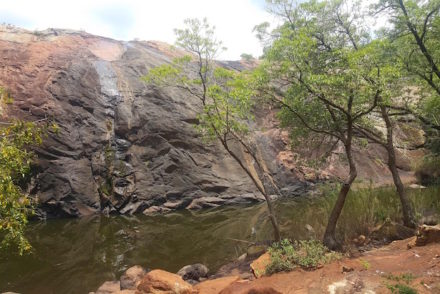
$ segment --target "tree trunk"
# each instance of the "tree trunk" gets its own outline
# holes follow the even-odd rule
[[[349,174],[348,178],[344,183],[340,191],[336,202],[330,215],[326,229],[324,235],[323,242],[326,247],[332,250],[339,249],[340,245],[337,241],[335,236],[337,222],[344,206],[347,195],[350,189],[352,184],[357,176],[357,172],[355,163],[352,155],[351,140],[352,142],[351,134],[349,134],[345,144],[344,145],[346,153],[347,158],[349,163]]]
[[[274,233],[274,237],[275,241],[280,241],[281,237],[280,232],[279,225],[278,225],[271,199],[270,198],[267,194],[264,188],[251,172],[244,164],[240,158],[231,150],[229,148],[226,142],[220,138],[219,139],[226,150],[247,174],[254,184],[264,197],[265,198],[268,209],[269,214],[269,218],[273,227]]]
[[[411,202],[407,196],[405,192],[404,187],[399,174],[396,163],[396,156],[394,148],[393,139],[393,127],[385,106],[381,105],[380,108],[382,117],[385,123],[387,132],[387,139],[386,148],[388,156],[388,166],[393,178],[394,183],[401,202],[403,215],[403,221],[405,226],[412,228],[416,228],[415,213]]]

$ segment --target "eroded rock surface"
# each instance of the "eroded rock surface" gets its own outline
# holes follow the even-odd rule
[[[140,79],[150,68],[170,61],[182,52],[170,50],[169,45],[149,42],[122,42],[95,36],[82,32],[52,29],[35,33],[11,27],[0,27],[0,34],[0,84],[10,91],[15,100],[6,113],[9,118],[16,117],[31,120],[47,117],[53,119],[59,126],[59,134],[52,134],[45,140],[45,144],[36,150],[39,159],[34,186],[30,187],[31,194],[37,196],[41,204],[40,217],[79,216],[102,212],[128,214],[194,208],[215,207],[221,205],[262,201],[261,197],[238,165],[217,144],[205,145],[195,130],[194,125],[198,123],[196,116],[200,106],[196,98],[178,90],[147,87]],[[295,186],[294,194],[301,194],[306,186],[295,174],[275,161],[267,163],[275,179],[282,186]],[[258,145],[263,155],[272,161],[278,149],[265,143]],[[274,142],[263,134],[256,134],[265,142]]]
[[[38,120],[46,117],[54,120],[59,125],[59,133],[49,135],[42,147],[36,149],[39,158],[35,171],[34,184],[29,187],[30,194],[38,197],[40,204],[38,215],[42,217],[81,216],[99,212],[124,214],[165,212],[180,209],[193,209],[240,203],[262,202],[262,197],[235,161],[228,156],[218,144],[205,145],[193,127],[198,123],[196,115],[200,110],[199,100],[177,89],[146,86],[140,79],[150,68],[170,61],[183,53],[163,43],[138,41],[122,42],[75,31],[54,29],[32,32],[12,27],[0,26],[0,85],[6,88],[14,98],[14,104],[2,111],[0,119],[22,118],[28,120]],[[281,194],[289,196],[302,195],[312,182],[346,174],[346,169],[339,150],[335,149],[324,167],[317,172],[301,166],[305,150],[291,151],[286,132],[280,129],[273,109],[258,109],[256,115],[257,121],[250,125],[258,156],[264,161],[264,168],[280,189]],[[381,179],[388,172],[382,165],[374,164],[384,154],[370,147],[370,158],[358,156],[360,176],[371,175]],[[223,67],[242,69],[249,65],[238,62],[222,62]],[[323,156],[307,150],[311,158]],[[327,152],[326,144],[322,144],[322,152]],[[245,153],[237,150],[245,160]],[[253,165],[248,157],[247,164]]]

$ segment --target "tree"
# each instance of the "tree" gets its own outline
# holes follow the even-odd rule
[[[273,206],[260,175],[267,175],[259,159],[253,150],[248,137],[249,131],[247,123],[252,118],[251,111],[253,104],[252,98],[255,94],[253,85],[254,80],[251,74],[245,72],[239,73],[216,66],[215,58],[219,52],[223,50],[221,42],[214,37],[214,28],[209,25],[206,19],[202,21],[195,19],[186,19],[185,24],[186,28],[175,30],[177,38],[176,45],[192,54],[173,60],[172,64],[165,64],[152,69],[142,79],[149,84],[176,87],[182,89],[200,100],[201,111],[198,115],[199,123],[197,129],[209,140],[217,140],[228,154],[234,159],[252,181],[255,186],[264,197],[268,206],[269,216],[274,232],[275,240],[280,240],[280,233]],[[245,156],[250,156],[256,165],[249,164],[241,157],[234,146],[239,146],[244,152]],[[197,77],[191,79],[191,69],[195,69]]]
[[[19,120],[10,122],[0,122],[0,224],[0,236],[2,248],[13,246],[17,247],[20,254],[29,251],[31,247],[24,235],[24,231],[27,223],[27,218],[33,211],[30,198],[22,192],[22,187],[31,171],[31,164],[35,154],[27,149],[30,145],[41,145],[44,129],[34,122],[24,122]],[[0,103],[2,107],[12,101],[9,95],[3,88],[0,88]]]
[[[252,54],[244,53],[243,52],[240,56],[242,60],[247,61],[245,62],[249,62],[255,60],[255,59]]]
[[[358,136],[363,137],[373,142],[382,146],[386,150],[388,158],[387,164],[390,171],[402,206],[403,222],[405,226],[412,228],[416,227],[415,211],[411,202],[406,193],[398,171],[393,132],[395,127],[395,122],[391,118],[397,114],[394,111],[392,114],[392,107],[398,104],[395,97],[402,86],[398,81],[401,76],[399,66],[399,62],[394,55],[394,47],[386,40],[382,40],[375,42],[380,46],[375,46],[371,52],[371,60],[377,64],[381,64],[382,70],[382,93],[378,98],[377,109],[385,125],[386,130],[385,139],[382,133],[378,131],[374,123],[362,124],[356,124],[355,129]]]
[[[412,114],[424,124],[427,128],[428,138],[426,146],[431,148],[434,151],[440,152],[440,34],[440,0],[434,0],[424,1],[412,0],[380,0],[373,8],[374,14],[387,13],[392,27],[384,32],[385,37],[389,39],[394,45],[394,53],[399,59],[406,78],[406,82],[410,81],[411,84],[419,89],[420,100],[415,102],[413,101],[398,105],[390,105],[391,108],[402,112],[406,114]]]
[[[262,91],[272,100],[282,105],[280,116],[283,126],[289,128],[291,136],[295,139],[304,139],[319,135],[326,136],[343,144],[350,173],[343,182],[335,204],[330,215],[323,239],[324,244],[331,249],[337,248],[339,245],[336,239],[336,226],[350,188],[357,176],[357,168],[353,156],[353,142],[355,138],[355,125],[367,124],[366,116],[376,108],[381,97],[384,93],[385,77],[380,74],[388,69],[374,60],[373,49],[381,43],[371,41],[367,30],[363,28],[362,17],[359,13],[359,4],[348,1],[311,1],[294,5],[288,0],[274,0],[269,2],[271,11],[282,18],[283,24],[275,30],[273,42],[265,51],[265,62],[262,69],[263,83]]]

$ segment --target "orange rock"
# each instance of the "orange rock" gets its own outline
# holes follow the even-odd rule
[[[271,261],[270,258],[270,254],[267,252],[266,252],[257,259],[253,261],[250,265],[251,268],[256,278],[260,278],[261,277],[265,274],[267,266],[269,265]]]
[[[96,292],[96,294],[108,294],[120,291],[120,285],[119,281],[108,281],[106,282],[105,282],[100,286]]]
[[[430,243],[435,243],[440,242],[440,225],[433,226],[423,225],[421,226],[420,226],[418,231],[417,236],[415,243],[416,246],[423,246]]]
[[[121,290],[126,290],[124,289],[131,290],[135,290],[146,273],[144,269],[141,266],[137,265],[126,270],[126,272],[121,276],[120,281],[120,286]]]
[[[238,276],[226,276],[228,277],[224,277],[211,280],[207,280],[200,283],[194,286],[194,289],[200,294],[209,294],[218,293],[222,291],[222,290],[226,288],[234,282],[239,280],[241,278]]]
[[[191,285],[183,280],[180,276],[161,270],[153,270],[146,275],[139,284],[137,288],[137,294],[144,294],[148,293],[155,294],[189,294],[194,293]]]

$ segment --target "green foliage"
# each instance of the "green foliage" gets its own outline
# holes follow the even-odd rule
[[[362,266],[365,270],[368,270],[371,266],[371,264],[367,261],[363,259],[359,259],[360,262]]]
[[[265,52],[265,61],[261,67],[266,76],[267,85],[282,89],[276,94],[282,96],[282,109],[279,115],[283,126],[288,128],[294,143],[299,143],[311,138],[317,138],[316,133],[344,139],[350,128],[350,122],[364,123],[364,116],[370,112],[380,93],[384,98],[388,95],[386,85],[399,73],[389,64],[381,62],[382,55],[378,49],[388,46],[384,41],[372,41],[367,31],[362,24],[362,16],[357,12],[361,10],[358,3],[349,1],[311,1],[285,7],[288,1],[272,1],[272,10],[281,12],[284,22],[273,34],[274,40]]]
[[[57,125],[46,121],[44,126],[33,122],[13,121],[11,122],[0,122],[0,226],[0,236],[1,242],[0,247],[16,247],[21,255],[32,248],[24,235],[24,231],[27,223],[27,216],[33,213],[32,201],[28,196],[23,193],[22,188],[26,183],[31,172],[31,164],[35,154],[27,147],[41,145],[44,135],[49,131],[56,133],[59,130]],[[6,105],[12,103],[12,99],[8,92],[0,87],[0,109]]]
[[[396,0],[380,0],[372,9],[376,12],[385,12],[392,25],[382,30],[381,35],[390,41],[394,58],[398,67],[402,74],[402,79],[396,81],[397,88],[396,95],[401,96],[400,106],[407,108],[425,123],[428,138],[426,146],[436,153],[440,153],[440,132],[432,129],[432,125],[440,126],[440,40],[439,36],[440,28],[440,0],[425,1],[411,0],[400,1]],[[417,89],[416,97],[406,94],[410,87]]]
[[[385,278],[389,280],[396,281],[396,282],[403,281],[407,284],[408,284],[415,279],[414,275],[411,273],[405,273],[398,275],[394,275],[390,273],[390,274],[385,275]]]
[[[404,284],[397,284],[393,285],[387,285],[387,288],[392,292],[390,293],[403,294],[416,294],[418,293],[417,290],[416,290],[409,286]]]
[[[24,236],[24,231],[27,221],[27,216],[32,213],[31,201],[22,191],[19,184],[27,177],[30,172],[30,167],[34,154],[26,149],[27,146],[41,144],[42,140],[42,129],[33,123],[27,122],[15,121],[5,127],[0,127],[0,227],[1,247],[17,246],[20,254],[30,250],[30,245]]]
[[[216,40],[214,36],[214,28],[209,25],[206,20],[189,19],[185,21],[186,29],[176,29],[177,40],[176,45],[194,54],[174,59],[171,64],[164,64],[150,70],[147,75],[142,78],[146,83],[161,86],[167,86],[180,88],[199,98],[203,106],[203,111],[197,115],[200,124],[195,127],[207,140],[219,139],[225,141],[240,138],[248,133],[247,120],[252,119],[251,109],[253,105],[252,97],[255,93],[253,85],[253,76],[246,72],[240,73],[215,66],[214,58],[223,48],[220,41]],[[191,80],[189,69],[195,66],[198,70],[198,77]]]
[[[416,165],[415,170],[415,174],[420,182],[425,185],[428,184],[436,184],[440,183],[440,155],[427,155],[422,159],[420,163]]]
[[[285,239],[278,243],[274,243],[268,250],[270,256],[271,262],[266,269],[266,274],[271,274],[282,271],[290,271],[297,267],[301,267],[305,269],[313,269],[319,266],[339,258],[341,257],[337,252],[329,251],[321,242],[314,240],[306,240],[290,242],[289,240]]]
[[[242,53],[240,56],[242,60],[249,62],[250,61],[255,60],[255,59],[252,54]]]

